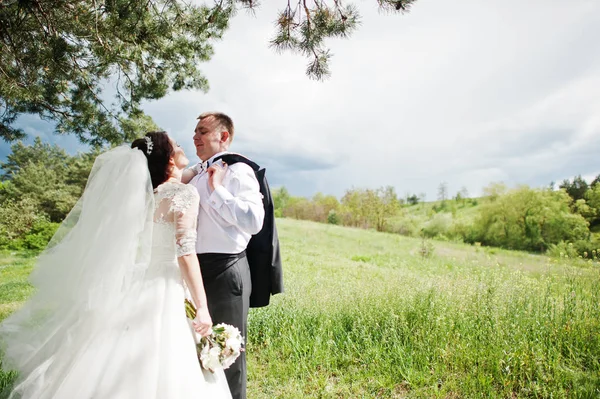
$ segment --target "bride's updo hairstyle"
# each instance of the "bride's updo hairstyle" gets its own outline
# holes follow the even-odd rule
[[[136,139],[131,145],[132,148],[136,148],[140,150],[146,155],[152,183],[154,189],[167,180],[169,176],[169,161],[173,153],[173,147],[166,132],[165,131],[147,133],[144,137]]]

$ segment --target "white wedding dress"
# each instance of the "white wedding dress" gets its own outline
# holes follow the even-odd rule
[[[92,173],[81,202],[63,224],[55,243],[39,260],[33,280],[38,292],[25,306],[0,325],[0,341],[4,341],[5,361],[19,371],[21,375],[10,397],[40,399],[218,399],[231,397],[223,371],[211,373],[201,369],[196,353],[194,335],[186,318],[184,304],[185,290],[176,257],[195,252],[196,226],[199,199],[195,188],[179,183],[163,183],[153,194],[142,168],[148,171],[142,151],[121,147],[107,153]],[[115,205],[119,210],[107,208]]]

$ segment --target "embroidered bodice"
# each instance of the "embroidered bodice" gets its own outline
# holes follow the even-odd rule
[[[153,258],[166,260],[185,255],[195,253],[197,232],[196,228],[199,205],[199,196],[195,187],[176,182],[166,182],[159,186],[155,191],[154,227],[153,240]]]

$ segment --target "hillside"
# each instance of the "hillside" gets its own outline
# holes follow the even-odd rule
[[[251,310],[248,349],[249,363],[249,398],[406,398],[599,397],[600,383],[600,270],[596,264],[577,260],[556,260],[545,256],[444,242],[434,242],[431,257],[421,257],[422,240],[397,235],[295,220],[278,219],[287,292],[274,297],[269,307]],[[22,253],[4,253],[0,266],[0,317],[7,316],[29,292],[25,280],[33,262]],[[0,385],[8,383],[8,375],[0,373]]]

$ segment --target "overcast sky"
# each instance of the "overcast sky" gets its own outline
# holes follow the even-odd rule
[[[179,92],[144,107],[160,126],[170,132],[195,160],[192,137],[197,115],[210,109],[230,113],[236,124],[236,136],[231,150],[248,155],[266,167],[271,186],[285,185],[292,194],[309,196],[317,192],[341,196],[347,188],[393,185],[399,194],[425,192],[428,200],[435,199],[439,182],[446,181],[452,195],[465,185],[471,195],[480,195],[482,188],[491,182],[540,186],[579,174],[590,179],[600,172],[600,9],[600,0],[458,0],[419,0],[407,15],[384,15],[378,12],[375,0],[357,0],[362,16],[362,25],[349,40],[335,40],[328,43],[333,54],[331,78],[324,82],[309,81],[304,72],[307,60],[297,54],[278,55],[267,44],[274,32],[273,21],[284,3],[272,0],[261,5],[253,17],[241,11],[232,21],[230,28],[215,48],[215,57],[203,67],[211,87],[210,92]],[[44,133],[44,123],[26,119],[24,123],[31,134]],[[73,140],[60,139],[60,144],[73,149]]]

